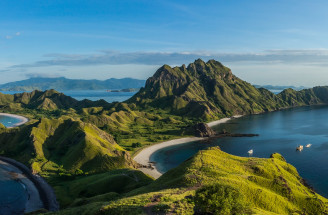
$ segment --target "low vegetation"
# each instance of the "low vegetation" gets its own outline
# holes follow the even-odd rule
[[[169,171],[157,180],[148,185],[132,191],[115,199],[108,201],[93,202],[82,206],[61,211],[59,214],[72,214],[76,213],[87,214],[191,214],[197,213],[202,214],[297,214],[327,214],[328,210],[327,206],[328,200],[317,194],[304,185],[303,181],[293,166],[287,163],[282,156],[278,154],[273,154],[269,159],[259,158],[244,158],[231,155],[223,152],[217,148],[209,148],[211,149],[201,151],[192,158],[186,161],[178,167]],[[83,213],[82,208],[89,208],[88,213]]]
[[[200,59],[189,65],[171,68],[165,64],[146,82],[146,86],[128,101],[121,103],[108,103],[102,100],[94,102],[88,100],[78,101],[54,90],[40,91],[10,95],[0,94],[0,111],[25,115],[31,120],[20,128],[7,129],[0,125],[0,154],[20,161],[45,178],[54,188],[62,209],[58,214],[191,214],[195,213],[222,214],[327,214],[327,200],[306,187],[296,169],[285,161],[281,155],[274,154],[268,159],[235,157],[214,148],[202,151],[176,168],[171,170],[155,181],[136,169],[138,165],[131,159],[134,153],[148,145],[179,137],[194,135],[193,127],[196,123],[218,119],[238,114],[251,114],[298,106],[318,104],[328,104],[328,87],[318,87],[298,91],[287,89],[276,95],[262,88],[259,89],[233,75],[229,69],[213,59],[205,63]]]

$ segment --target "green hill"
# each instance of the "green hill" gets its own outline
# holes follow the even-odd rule
[[[327,200],[318,195],[306,186],[294,167],[286,163],[282,157],[276,154],[271,159],[243,158],[229,155],[217,149],[204,150],[175,169],[171,170],[155,181],[136,169],[138,165],[132,160],[130,154],[134,153],[144,146],[183,136],[192,136],[194,123],[204,122],[238,114],[251,114],[307,105],[328,104],[328,87],[317,87],[298,91],[287,89],[276,95],[263,88],[259,89],[233,75],[229,68],[212,59],[206,63],[199,59],[187,66],[175,67],[163,66],[147,81],[145,87],[125,103],[108,103],[102,100],[94,102],[88,100],[78,101],[54,90],[36,91],[12,95],[0,94],[0,111],[20,114],[30,118],[29,123],[17,128],[7,129],[0,125],[0,154],[13,158],[25,164],[45,178],[53,187],[63,210],[58,214],[153,214],[174,213],[187,214],[212,212],[206,210],[221,210],[218,205],[224,205],[224,215],[234,211],[238,214],[325,214]],[[206,199],[212,200],[211,206]]]
[[[310,215],[323,214],[327,214],[328,210],[328,200],[317,194],[307,187],[295,168],[286,162],[284,158],[278,154],[273,154],[270,159],[256,158],[246,158],[234,156],[223,152],[217,148],[210,149],[201,151],[191,158],[176,168],[169,171],[150,185],[140,188],[127,194],[119,199],[108,202],[104,201],[95,201],[87,205],[81,207],[64,210],[57,214],[154,214],[257,214],[300,214],[306,214]]]
[[[158,108],[169,111],[173,114],[200,118],[204,120],[214,119],[241,114],[249,114],[277,110],[290,107],[314,104],[327,104],[328,100],[328,87],[318,87],[297,91],[291,89],[287,89],[277,95],[263,88],[258,89],[247,82],[240,79],[232,74],[231,70],[215,60],[211,60],[206,63],[199,59],[187,66],[170,68],[172,67],[165,65],[158,69],[154,75],[146,81],[146,85],[135,95],[127,102],[134,103],[143,108]]]
[[[136,165],[130,157],[128,152],[121,148],[115,141],[112,136],[93,125],[86,123],[67,117],[62,117],[57,119],[42,119],[21,129],[8,130],[0,135],[0,151],[5,155],[13,158],[26,164],[30,164],[32,168],[33,172],[37,172],[44,175],[61,173],[64,174],[73,174],[81,170],[86,173],[92,173],[101,172],[108,170],[122,168],[136,167]]]
[[[53,78],[48,78],[36,77],[25,80],[13,82],[8,83],[0,85],[0,91],[28,91],[39,90],[43,91],[53,89],[60,91],[71,90],[96,90],[119,89],[123,89],[128,87],[133,88],[139,88],[143,86],[145,82],[144,80],[140,80],[131,78],[127,78],[117,79],[113,78],[102,81],[100,80],[92,80],[72,79],[68,79],[63,77]]]

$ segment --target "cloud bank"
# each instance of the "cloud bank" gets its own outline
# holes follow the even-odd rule
[[[161,65],[165,64],[174,65],[179,65],[192,62],[196,59],[200,58],[204,60],[215,59],[224,63],[237,62],[249,62],[266,63],[275,64],[273,63],[294,64],[321,65],[327,65],[328,59],[328,50],[322,49],[316,50],[271,50],[255,53],[225,53],[203,52],[126,52],[102,51],[96,54],[88,54],[84,55],[76,54],[48,54],[44,56],[47,60],[38,61],[30,64],[22,64],[14,65],[7,69],[35,67],[60,66],[82,66],[105,65],[122,65],[126,64],[149,65]]]
[[[48,54],[43,56],[43,60],[25,64],[4,64],[0,69],[1,75],[6,78],[0,81],[7,82],[17,80],[18,78],[43,76],[44,77],[54,77],[62,76],[70,78],[95,79],[107,79],[113,77],[117,78],[130,77],[145,79],[152,75],[160,65],[167,64],[173,66],[179,66],[183,64],[187,64],[199,58],[205,61],[212,59],[218,60],[227,66],[231,68],[234,74],[243,79],[255,84],[264,84],[305,86],[328,85],[328,63],[328,50],[324,49],[312,50],[271,50],[259,52],[247,53],[220,53],[200,51],[190,52],[120,52],[108,50],[98,52],[94,54]]]

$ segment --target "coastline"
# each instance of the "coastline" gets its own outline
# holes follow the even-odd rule
[[[28,198],[24,207],[24,213],[27,213],[35,211],[41,209],[39,208],[44,208],[44,206],[37,188],[33,183],[21,170],[13,165],[10,164],[1,160],[0,161],[0,165],[6,174],[7,175],[8,175],[10,179],[15,181],[21,185],[25,191]],[[9,213],[13,211],[8,211]]]
[[[24,213],[35,211],[44,208],[50,211],[59,211],[59,205],[56,198],[54,191],[52,188],[41,176],[33,174],[30,169],[23,164],[13,159],[1,156],[0,157],[0,164],[3,163],[8,166],[8,172],[13,174],[13,180],[17,180],[24,185],[26,191],[29,197],[28,201],[26,202],[25,209]]]
[[[145,167],[139,168],[139,170],[140,170],[144,173],[156,179],[160,177],[162,174],[157,170],[156,166],[151,163],[150,159],[151,155],[155,153],[157,151],[164,148],[176,145],[184,144],[185,143],[198,141],[206,139],[207,138],[199,137],[187,137],[183,138],[175,139],[155,144],[150,146],[143,149],[138,153],[134,156],[133,160]],[[239,118],[243,116],[244,115],[237,115],[227,118],[223,118],[219,120],[213,121],[206,124],[210,127],[213,127],[220,124],[228,122],[229,120]]]
[[[20,120],[20,122],[13,125],[14,126],[6,127],[9,128],[17,127],[26,123],[30,120],[29,119],[23,116],[13,114],[5,113],[0,113],[0,116],[6,116],[18,119]]]

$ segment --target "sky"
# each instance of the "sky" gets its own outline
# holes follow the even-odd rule
[[[253,84],[308,86],[328,85],[328,14],[328,1],[324,0],[309,1],[305,0],[277,0],[273,1],[263,0],[209,0],[205,1],[187,0],[51,0],[0,0],[0,84],[32,77],[64,77],[78,79],[101,79],[131,77],[141,79],[149,78],[163,63],[174,66],[190,63],[199,58],[204,60],[215,59],[230,67],[235,75]]]

